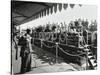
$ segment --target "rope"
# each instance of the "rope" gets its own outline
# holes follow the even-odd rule
[[[55,43],[52,41],[48,41],[46,42]]]
[[[57,46],[56,45],[52,46],[48,46],[44,43],[42,42],[43,45],[49,48],[53,48]]]
[[[85,53],[74,55],[64,51],[61,47],[58,46],[59,49],[64,53],[70,56],[76,56],[82,58],[81,55],[85,54],[87,53]]]

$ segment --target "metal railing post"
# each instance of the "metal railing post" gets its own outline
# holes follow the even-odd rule
[[[56,41],[56,63],[58,63],[58,43]]]
[[[33,38],[33,46],[34,44],[34,36]]]
[[[43,44],[43,39],[41,39],[41,47],[42,49],[43,45],[42,42]]]
[[[88,49],[85,49],[86,53],[86,71],[88,68]]]
[[[67,31],[66,34],[66,38],[65,36],[66,40],[66,46],[67,44]]]

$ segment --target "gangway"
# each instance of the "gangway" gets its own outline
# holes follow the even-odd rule
[[[82,32],[79,32],[79,47],[84,49],[85,53],[86,51],[86,57],[88,58],[85,58],[89,61],[87,61],[88,63],[86,64],[90,64],[88,66],[92,69],[96,69],[97,67],[97,62],[96,58],[93,54],[93,53],[90,48],[88,44],[86,43],[83,35]],[[81,38],[81,39],[80,40],[80,38]]]

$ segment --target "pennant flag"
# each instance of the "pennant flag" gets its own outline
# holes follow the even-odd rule
[[[56,14],[57,10],[57,4],[55,4],[54,7],[54,11]]]
[[[49,8],[49,15],[51,12],[51,8]]]
[[[66,9],[68,6],[68,4],[63,4],[63,8]]]
[[[49,7],[47,10],[47,15],[49,15]]]
[[[62,9],[62,5],[63,4],[59,3],[59,11],[63,10]]]
[[[51,15],[53,12],[53,5],[51,8]]]
[[[70,6],[72,9],[75,5],[76,4],[70,4]]]

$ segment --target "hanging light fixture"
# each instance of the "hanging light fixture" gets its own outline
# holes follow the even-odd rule
[[[42,13],[42,18],[44,15],[43,14],[43,10]]]

